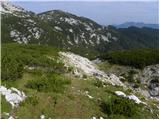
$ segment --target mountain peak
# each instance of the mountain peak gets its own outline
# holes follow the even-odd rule
[[[58,10],[51,10],[49,11],[48,11],[40,13],[38,14],[41,15],[53,16],[56,17],[54,16],[60,17],[58,16],[65,17],[75,17],[73,18],[77,17],[79,17],[75,15],[66,11]]]
[[[159,25],[157,24],[151,24],[140,22],[127,22],[117,25],[115,25],[115,27],[120,28],[127,28],[131,26],[138,27],[139,28],[146,27],[150,28],[159,29]]]
[[[18,6],[16,6],[7,1],[1,1],[0,4],[1,2],[0,8],[0,12],[3,13],[7,13],[20,12],[24,12],[26,11],[22,8]]]
[[[157,30],[153,29],[149,29],[135,28],[118,29],[112,26],[105,27],[88,18],[72,14],[65,11],[59,10],[52,10],[37,14],[24,10],[23,8],[17,7],[7,2],[1,2],[1,6],[2,6],[4,10],[9,11],[9,15],[4,13],[2,15],[2,20],[3,24],[2,29],[3,31],[8,30],[2,37],[4,42],[8,42],[12,41],[20,43],[26,43],[24,44],[33,43],[51,45],[68,50],[75,52],[84,56],[88,56],[89,51],[92,55],[95,51],[95,53],[109,51],[113,50],[117,50],[142,47],[146,46],[149,47],[157,47],[158,43]],[[135,37],[133,34],[131,34],[137,32]],[[150,37],[149,34],[153,34],[151,35],[155,37]],[[143,36],[146,36],[144,41]],[[79,52],[83,50],[85,52]]]

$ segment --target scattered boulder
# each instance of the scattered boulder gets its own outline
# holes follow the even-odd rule
[[[149,82],[149,86],[148,89],[149,87],[149,92],[150,96],[154,97],[158,97],[159,95],[159,83],[158,79],[154,79]]]
[[[88,98],[93,99],[95,97],[90,96],[88,91],[84,91],[86,92],[84,93]]]
[[[41,115],[40,117],[41,119],[45,119],[45,115]]]
[[[13,119],[15,118],[11,116],[7,119]]]
[[[96,119],[96,117],[92,117],[92,119]],[[99,119],[105,119],[102,117],[99,118]],[[98,119],[98,118],[97,118]]]
[[[115,91],[115,94],[118,96],[126,97],[126,94],[121,91]]]
[[[140,99],[134,95],[126,95],[124,92],[120,91],[115,91],[115,94],[118,96],[126,98],[130,100],[133,100],[135,103],[140,104],[141,103],[146,105],[146,103],[141,101],[142,100],[138,100]]]
[[[96,119],[96,117],[91,118],[94,119]]]
[[[134,102],[138,104],[142,103],[141,99],[140,101],[139,98],[134,95],[130,95],[125,98],[127,98],[131,100],[132,100],[136,101]]]
[[[19,103],[23,101],[26,97],[23,91],[19,91],[19,90],[13,87],[10,88],[12,89],[7,89],[6,87],[2,86],[0,86],[0,93],[5,96],[6,101],[10,103],[12,105],[12,109],[13,108],[19,105]]]

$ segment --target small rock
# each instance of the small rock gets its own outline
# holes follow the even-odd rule
[[[121,91],[115,91],[115,94],[118,96],[126,97],[126,94]]]
[[[24,93],[15,88],[11,87],[11,89],[8,89],[3,86],[0,86],[0,93],[5,96],[6,101],[10,103],[12,106],[12,108],[17,106],[20,102],[22,102],[25,98],[26,97]]]
[[[136,101],[134,102],[138,104],[141,103],[147,105],[146,103],[141,101],[142,100],[138,100],[140,99],[134,95],[127,95],[121,91],[115,91],[115,93],[118,97],[119,96],[129,99],[130,100]]]
[[[91,99],[93,99],[93,97],[89,95],[86,95]]]
[[[45,119],[45,115],[41,115],[40,117],[41,119]]]
[[[7,119],[13,119],[15,118],[11,116]]]
[[[4,112],[3,114],[7,116],[9,116],[9,113]]]
[[[128,99],[133,100],[138,104],[143,102],[139,100],[139,98],[134,95],[131,95],[127,96]]]
[[[103,119],[103,117],[100,117],[100,119]]]
[[[88,94],[90,92],[86,91],[85,90],[85,94]]]

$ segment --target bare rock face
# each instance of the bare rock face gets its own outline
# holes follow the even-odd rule
[[[153,65],[145,67],[142,72],[141,77],[140,75],[141,82],[145,83],[149,83],[151,80],[159,77],[159,65],[157,64],[158,65]]]
[[[154,97],[158,97],[159,95],[159,83],[158,78],[156,78],[152,80],[149,82],[149,94]]]
[[[135,69],[132,68],[127,71],[129,71],[133,70],[134,72],[134,73],[130,79],[132,79],[132,81],[126,82],[126,86],[131,87],[131,89],[135,91],[148,98],[153,98],[157,99],[159,96],[159,65],[157,64],[155,65],[146,66],[143,70]],[[127,79],[129,78],[125,78],[121,76],[119,78],[123,80]],[[125,74],[129,75],[129,72],[128,72]]]
[[[26,97],[26,96],[23,91],[19,91],[19,90],[13,87],[12,87],[9,89],[5,88],[7,87],[1,86],[0,87],[0,94],[4,95],[7,102],[9,102],[12,106],[12,108],[17,107],[21,101],[22,102]]]
[[[148,87],[148,92],[151,98],[152,97],[158,97],[159,95],[159,65],[157,64],[158,65],[153,65],[145,67],[140,75],[140,79],[142,83],[142,84],[146,84]]]
[[[88,59],[78,55],[68,52],[61,52],[59,53],[63,60],[66,66],[72,66],[74,68],[74,72],[76,76],[83,76],[84,73],[85,75],[95,77],[102,81],[106,83],[109,83],[113,85],[124,86],[124,85],[119,79],[116,75],[112,74],[107,74],[104,72],[98,69],[95,64]]]

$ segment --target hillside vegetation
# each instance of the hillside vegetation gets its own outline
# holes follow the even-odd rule
[[[94,118],[92,117],[101,118],[99,117],[108,118],[157,118],[157,109],[153,100],[148,101],[146,100],[145,102],[150,105],[150,109],[154,111],[151,113],[149,109],[143,104],[137,104],[133,101],[130,101],[124,98],[120,98],[113,93],[116,91],[122,91],[128,94],[132,94],[130,89],[125,90],[121,87],[117,86],[113,86],[109,84],[101,82],[95,78],[91,78],[86,76],[81,78],[74,76],[72,69],[66,69],[63,63],[59,58],[58,49],[46,46],[34,45],[7,44],[2,44],[2,85],[8,87],[6,88],[14,87],[24,92],[27,96],[25,100],[19,104],[19,106],[13,109],[10,104],[8,104],[5,99],[2,95],[2,118],[9,118],[5,115],[5,111],[15,118],[40,118],[41,115],[45,115],[45,118]],[[139,95],[139,98],[142,99],[143,97]]]
[[[27,45],[9,44],[2,44],[2,80],[14,80],[18,78],[21,78],[25,68],[29,68],[29,67],[33,68],[33,69],[42,67],[46,69],[47,70],[56,72],[65,70],[63,68],[63,63],[59,61],[58,63],[57,60],[58,54],[58,50],[59,49],[50,47],[37,45]],[[54,60],[50,58],[52,58],[52,56],[54,56]]]
[[[151,49],[147,48],[149,49],[135,49],[123,51],[117,51],[109,52],[100,56],[101,59],[107,60],[111,63],[116,64],[132,66],[133,67],[142,69],[143,68],[146,66],[154,64],[158,64],[159,62],[159,50],[157,49]]]

